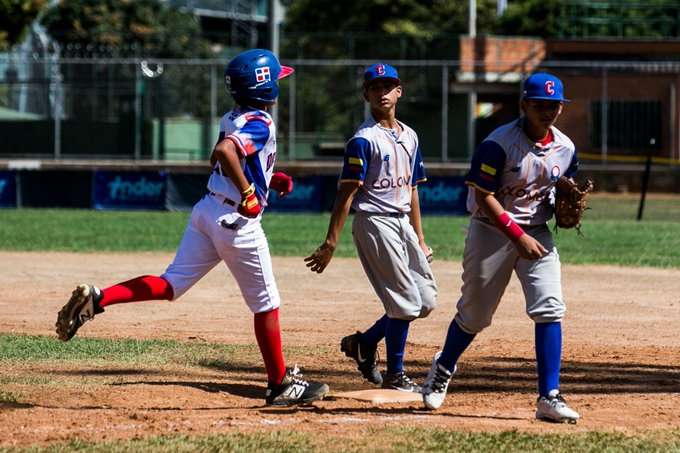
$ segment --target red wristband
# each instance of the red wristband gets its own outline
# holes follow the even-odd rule
[[[507,212],[504,211],[497,219],[497,226],[508,238],[514,242],[518,240],[525,232],[521,227],[514,222]]]

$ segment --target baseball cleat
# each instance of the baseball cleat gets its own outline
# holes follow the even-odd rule
[[[554,389],[547,396],[539,397],[537,401],[536,418],[542,420],[561,423],[564,422],[575,424],[581,416],[578,413],[567,406],[566,402],[558,390]]]
[[[424,404],[427,409],[434,410],[439,408],[445,400],[449,383],[453,375],[456,371],[456,368],[451,372],[439,363],[438,360],[442,352],[438,351],[435,355],[422,390]]]
[[[100,307],[98,303],[102,297],[100,289],[94,286],[85,284],[81,284],[73,291],[70,299],[59,312],[55,326],[58,337],[63,341],[68,341],[74,336],[79,328],[86,322],[94,318],[95,314],[104,313],[104,309]]]
[[[298,404],[307,404],[318,400],[322,400],[329,392],[329,386],[326,384],[310,381],[303,380],[299,369],[296,365],[293,370],[288,370],[280,385],[275,385],[269,384],[266,393],[266,404],[273,406],[288,406]]]
[[[359,371],[365,379],[374,384],[378,385],[382,384],[383,379],[377,368],[377,346],[368,346],[360,341],[361,332],[344,337],[341,341],[341,350],[346,356],[355,360]]]
[[[385,389],[392,389],[406,392],[421,393],[422,389],[420,385],[416,384],[413,380],[406,375],[404,371],[393,373],[386,373],[383,379],[382,388]]]

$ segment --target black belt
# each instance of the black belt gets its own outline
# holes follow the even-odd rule
[[[223,199],[222,203],[227,204],[231,206],[236,206],[236,202],[220,194],[215,193],[210,191],[208,191],[208,195],[212,196],[216,198],[221,198]]]

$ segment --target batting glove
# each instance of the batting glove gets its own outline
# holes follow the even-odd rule
[[[242,199],[238,206],[237,211],[242,215],[246,217],[253,218],[257,217],[260,213],[262,209],[257,197],[254,184],[251,184],[241,195]]]
[[[285,196],[293,191],[293,181],[292,177],[288,175],[283,172],[275,172],[272,176],[269,187],[277,192],[281,196]]]

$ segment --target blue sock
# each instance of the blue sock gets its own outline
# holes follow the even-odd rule
[[[470,334],[463,331],[458,325],[454,319],[450,324],[442,353],[437,362],[452,372],[459,358],[475,337],[475,334]]]
[[[384,315],[376,321],[373,326],[372,326],[360,335],[361,342],[365,344],[370,346],[374,346],[378,344],[385,336],[386,329],[389,318],[385,315]]]
[[[561,358],[562,334],[560,322],[551,322],[547,323],[535,323],[535,343],[537,366],[539,396],[547,396],[550,391],[559,388],[560,366]]]
[[[388,318],[387,327],[385,331],[385,338],[387,357],[387,373],[391,374],[403,371],[404,351],[410,323],[410,321],[397,319]]]

